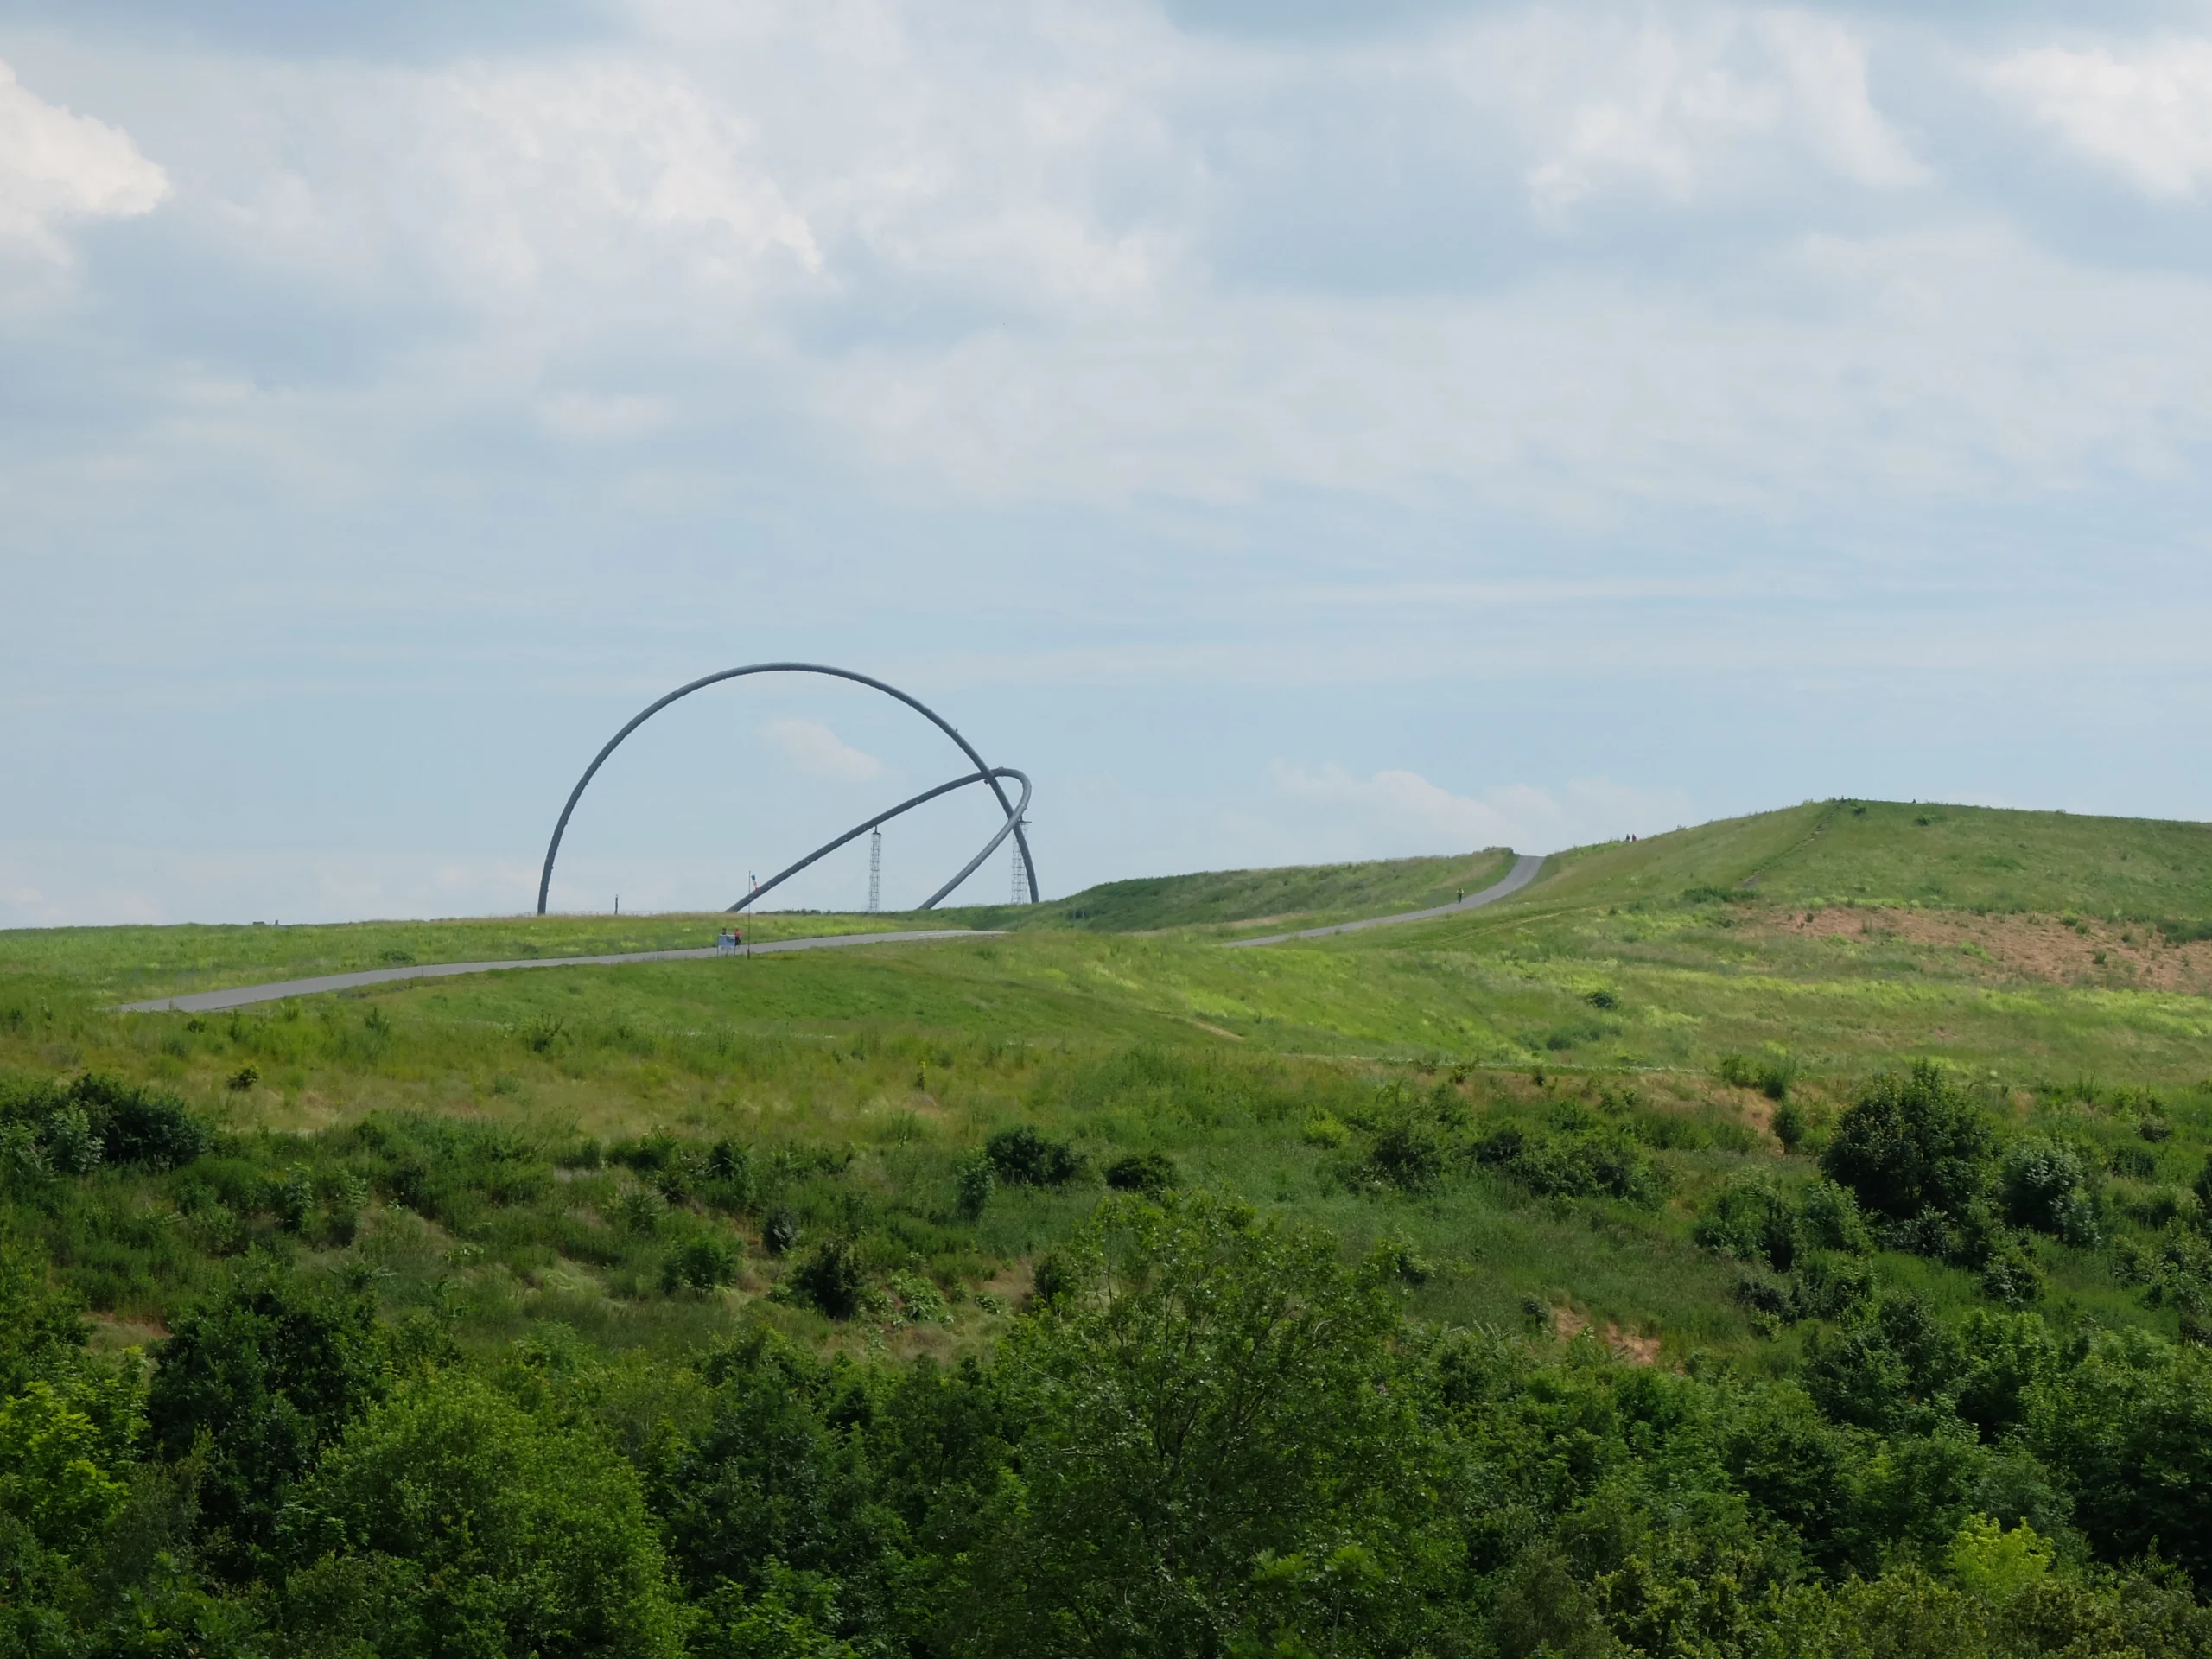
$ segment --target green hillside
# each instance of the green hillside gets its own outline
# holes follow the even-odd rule
[[[1295,1293],[1376,1325],[1360,1388],[1414,1415],[1357,1429],[1370,1461],[1438,1456],[1338,1565],[1395,1591],[1330,1603],[1286,1533],[1236,1569],[1300,1642],[1352,1618],[1351,1651],[1860,1653],[1849,1632],[1879,1627],[1897,1652],[2212,1651],[2212,1618],[2164,1568],[2115,1580],[2145,1553],[2212,1573],[2212,1482],[2192,1460],[2212,1421],[2212,847],[2202,825],[1833,801],[1565,854],[1510,900],[1446,918],[1250,950],[1220,948],[1236,931],[1425,907],[1495,880],[1510,854],[1111,883],[1051,906],[948,917],[1014,931],[969,942],[419,981],[203,1017],[109,1014],[118,995],[416,961],[690,945],[715,916],[16,932],[0,936],[0,1313],[61,1294],[92,1313],[92,1355],[36,1360],[0,1329],[0,1496],[41,1376],[80,1390],[84,1464],[111,1481],[27,1544],[0,1522],[0,1637],[43,1549],[168,1526],[180,1596],[283,1629],[267,1650],[310,1650],[303,1607],[360,1618],[399,1568],[309,1562],[281,1482],[243,1510],[224,1495],[226,1422],[162,1404],[188,1351],[158,1349],[150,1440],[99,1426],[147,1373],[99,1357],[224,1321],[339,1319],[397,1400],[530,1425],[643,1495],[692,1633],[666,1652],[1057,1652],[1005,1599],[1046,1511],[1001,1499],[1045,1477],[1062,1406],[1011,1379],[1137,1351],[1096,1319],[1206,1260],[1209,1288],[1141,1315],[1169,1345],[1143,1359],[1146,1396],[1236,1372],[1191,1310]],[[766,1434],[842,1497],[803,1525],[734,1450]],[[2026,1550],[2050,1637],[1974,1574]],[[893,918],[772,915],[756,935],[877,927]],[[1276,1431],[1315,1469],[1326,1440],[1294,1413]],[[944,1586],[1006,1626],[959,1635]],[[1766,1448],[1816,1471],[1826,1497],[1796,1496]],[[1515,1622],[1541,1574],[1554,1636]],[[1413,1563],[1415,1513],[1447,1529]]]
[[[1434,907],[1493,884],[1511,868],[1512,853],[1495,849],[1471,855],[1143,878],[1101,884],[1046,906],[962,912],[976,918],[976,925],[1038,927],[1065,926],[1088,931],[1127,932],[1216,927],[1233,931],[1265,926],[1307,927],[1361,917]]]
[[[1674,896],[1691,888],[1709,887],[1772,905],[1887,905],[2004,912],[2083,912],[2115,921],[2170,922],[2177,935],[2212,923],[2212,825],[1923,804],[1834,801],[1714,823],[1637,842],[1580,849],[1562,855],[1548,875],[1554,896],[1563,901],[1616,903]]]

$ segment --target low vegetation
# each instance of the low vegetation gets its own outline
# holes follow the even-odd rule
[[[2212,1630],[2212,1007],[2184,980],[2212,878],[2196,828],[1840,801],[1572,855],[1514,901],[1462,917],[1262,951],[1221,951],[1221,931],[1283,904],[1408,903],[1370,869],[1137,884],[1096,912],[951,946],[487,976],[206,1016],[105,1013],[121,992],[317,968],[397,949],[401,926],[0,937],[0,1653],[72,1655],[2204,1654]],[[439,944],[604,948],[613,922],[422,925]],[[1484,856],[1390,874],[1399,885],[1483,880]],[[678,939],[691,918],[622,918],[625,940]],[[2017,946],[2004,929],[2063,931],[2077,955]],[[869,919],[774,918],[792,931]]]

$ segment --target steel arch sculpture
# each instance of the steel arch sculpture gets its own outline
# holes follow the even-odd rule
[[[1024,828],[1024,817],[1033,792],[1029,778],[1014,768],[991,766],[955,728],[919,700],[890,684],[857,671],[818,664],[780,662],[743,665],[700,677],[659,698],[629,721],[601,749],[572,790],[555,826],[541,874],[537,913],[545,915],[553,868],[569,822],[587,785],[615,749],[652,715],[693,692],[722,682],[761,673],[811,673],[844,679],[880,691],[913,709],[951,738],[976,770],[919,794],[875,817],[813,851],[727,908],[730,913],[742,911],[786,880],[861,835],[936,798],[975,783],[987,783],[1006,814],[1006,822],[966,865],[919,907],[932,910],[1011,835],[1021,854],[1031,902],[1038,902],[1039,888]],[[1010,802],[1001,779],[1013,779],[1020,784],[1020,804]]]

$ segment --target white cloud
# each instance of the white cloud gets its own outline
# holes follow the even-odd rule
[[[728,334],[731,317],[748,315],[770,289],[814,285],[823,262],[811,227],[759,161],[754,124],[675,64],[601,55],[405,72],[346,63],[211,67],[178,118],[202,181],[186,206],[199,228],[237,259],[359,305],[449,306],[469,315],[467,364],[474,373],[506,377],[500,395],[534,398],[531,369],[551,350],[588,353],[644,331],[682,350]],[[216,103],[243,103],[251,118],[234,118]]]
[[[1362,780],[1334,764],[1313,770],[1278,762],[1271,770],[1276,788],[1287,798],[1353,819],[1371,852],[1403,855],[1505,845],[1521,852],[1547,852],[1620,836],[1673,828],[1689,820],[1688,797],[1680,791],[1643,791],[1596,779],[1572,781],[1558,794],[1530,785],[1504,785],[1478,798],[1453,794],[1410,770],[1385,770]]]
[[[2153,196],[2189,197],[2212,172],[2212,41],[2165,41],[2120,53],[2107,48],[2039,48],[2012,54],[1988,70],[1989,79],[2078,150],[2118,172],[2140,190]]]
[[[663,398],[626,395],[599,396],[573,391],[553,394],[541,401],[538,418],[548,431],[562,437],[582,442],[626,441],[648,436],[667,426],[670,412]]]
[[[810,380],[818,416],[859,438],[878,459],[982,497],[1104,499],[1154,494],[1233,501],[1272,486],[1403,493],[1443,480],[1570,515],[1637,499],[1796,507],[1879,491],[1907,496],[2041,493],[2103,467],[2171,473],[2182,449],[2212,436],[2212,284],[2192,276],[2076,266],[2001,230],[1972,228],[1942,233],[1807,238],[1743,270],[1727,291],[1649,289],[1615,276],[1548,274],[1520,287],[1462,297],[1200,296],[1128,326],[976,333],[952,343],[851,353]]]
[[[766,722],[760,729],[802,772],[810,776],[838,781],[860,782],[880,776],[886,769],[879,760],[844,743],[830,728],[820,722],[799,717],[784,717]]]
[[[0,61],[0,241],[16,241],[48,260],[65,261],[67,251],[58,233],[61,227],[83,219],[131,217],[149,213],[170,191],[166,172],[141,154],[127,133],[97,119],[47,103],[22,86],[11,67]]]
[[[1524,176],[1538,213],[1556,221],[1588,199],[1618,188],[1684,203],[1783,181],[1809,168],[1868,188],[1891,189],[1923,182],[1927,173],[1870,98],[1865,42],[1839,22],[1806,11],[1719,7],[1624,14],[1549,9],[1471,30],[1446,55],[1458,83],[1478,105],[1503,111],[1535,153]]]

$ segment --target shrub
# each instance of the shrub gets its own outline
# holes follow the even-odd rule
[[[1726,1182],[1711,1210],[1697,1222],[1694,1234],[1700,1245],[1746,1260],[1763,1261],[1780,1272],[1789,1272],[1797,1255],[1796,1217],[1787,1200],[1764,1178],[1755,1174],[1738,1174]]]
[[[199,1502],[204,1517],[222,1534],[230,1554],[269,1542],[277,1510],[292,1486],[347,1427],[385,1391],[385,1352],[369,1296],[315,1294],[276,1278],[259,1277],[236,1285],[214,1302],[177,1320],[173,1336],[159,1345],[146,1408],[151,1438],[168,1458],[200,1459]]]
[[[823,1242],[790,1274],[791,1294],[832,1319],[842,1320],[852,1319],[860,1310],[867,1283],[857,1254],[849,1242],[840,1239]]]
[[[2158,1171],[2154,1155],[2145,1147],[2122,1147],[2111,1149],[2107,1155],[2107,1166],[2114,1173],[2126,1178],[2146,1181],[2153,1179]]]
[[[1510,1176],[1540,1196],[1611,1197],[1642,1205],[1656,1204],[1663,1196],[1669,1181],[1667,1168],[1652,1163],[1629,1135],[1617,1129],[1576,1130],[1565,1133],[1526,1132],[1509,1125],[1482,1139],[1472,1150],[1476,1162]]]
[[[615,1217],[626,1230],[640,1236],[649,1236],[657,1230],[661,1218],[668,1209],[667,1200],[655,1189],[642,1185],[626,1185],[619,1194],[614,1205]]]
[[[296,1233],[305,1233],[311,1216],[314,1199],[314,1182],[308,1169],[295,1165],[280,1174],[271,1176],[269,1182],[268,1207],[287,1230]]]
[[[978,1153],[960,1161],[956,1172],[956,1207],[962,1217],[972,1222],[982,1216],[995,1188],[994,1165],[987,1154]]]
[[[184,1166],[213,1149],[215,1136],[175,1096],[142,1089],[100,1074],[89,1073],[74,1079],[65,1092],[70,1102],[86,1109],[102,1142],[106,1160],[113,1164],[135,1165],[158,1170]]]
[[[2005,1214],[2013,1224],[2052,1235],[2059,1234],[2075,1207],[2071,1202],[2086,1189],[2089,1176],[2083,1160],[2073,1147],[2039,1135],[2018,1142],[2009,1150],[2003,1162],[2000,1189]]]
[[[1444,1141],[1432,1125],[1402,1116],[1384,1127],[1377,1136],[1369,1162],[1376,1179],[1406,1192],[1426,1191],[1438,1183],[1446,1164]]]
[[[187,1164],[213,1148],[214,1135],[173,1096],[148,1091],[99,1073],[86,1073],[60,1086],[42,1082],[0,1090],[0,1130],[20,1163],[56,1173],[83,1174],[108,1163],[163,1170]]]
[[[1826,1179],[1809,1184],[1799,1195],[1800,1236],[1808,1247],[1864,1255],[1873,1248],[1871,1234],[1851,1190]]]
[[[1781,1103],[1786,1100],[1789,1088],[1798,1072],[1797,1061],[1785,1054],[1775,1054],[1762,1059],[1756,1070],[1755,1079],[1759,1090],[1770,1101]]]
[[[556,1659],[613,1653],[672,1659],[683,1651],[680,1616],[669,1593],[660,1546],[634,1470],[588,1433],[534,1418],[483,1383],[448,1372],[421,1383],[376,1410],[330,1452],[283,1517],[283,1556],[292,1570],[285,1588],[296,1637],[355,1634],[362,1651],[402,1659],[459,1654],[529,1653]]]
[[[986,1153],[999,1179],[1013,1185],[1061,1186],[1074,1179],[1082,1173],[1081,1157],[1067,1143],[1048,1141],[1030,1126],[1022,1125],[994,1134],[986,1143]]]
[[[105,1154],[103,1143],[93,1129],[88,1115],[79,1107],[73,1105],[57,1109],[47,1121],[41,1151],[47,1162],[57,1173],[85,1174],[98,1167]]]
[[[128,1436],[106,1433],[86,1410],[79,1389],[58,1390],[48,1382],[35,1381],[21,1394],[0,1402],[0,1513],[19,1520],[48,1548],[68,1548],[97,1533],[124,1501]]]
[[[1777,1104],[1772,1118],[1772,1131],[1785,1152],[1794,1154],[1805,1139],[1809,1128],[1804,1110],[1796,1102],[1784,1099]]]
[[[1351,1137],[1350,1128],[1334,1116],[1325,1111],[1317,1111],[1306,1118],[1301,1128],[1300,1137],[1308,1145],[1325,1150],[1339,1150],[1349,1143]]]
[[[673,1294],[681,1288],[707,1293],[734,1282],[739,1256],[733,1242],[717,1234],[701,1234],[690,1238],[669,1252],[662,1263],[661,1283],[664,1293]]]
[[[1948,1418],[1966,1361],[1957,1335],[1939,1323],[1923,1300],[1909,1294],[1896,1294],[1866,1309],[1840,1333],[1824,1341],[1817,1335],[1808,1345],[1804,1384],[1817,1403],[1834,1420],[1884,1433],[1924,1433]]]
[[[1816,1251],[1802,1256],[1789,1281],[1785,1316],[1792,1321],[1810,1319],[1837,1320],[1851,1313],[1872,1297],[1875,1279],[1870,1265],[1850,1256]]]
[[[1033,1306],[1048,1307],[1073,1293],[1078,1281],[1061,1252],[1046,1252],[1038,1259],[1033,1268],[1031,1296]]]
[[[1988,1184],[1994,1137],[1982,1114],[1954,1087],[1935,1064],[1923,1061],[1904,1075],[1885,1074],[1874,1079],[1838,1122],[1834,1136],[1821,1158],[1822,1169],[1831,1179],[1852,1189],[1863,1206],[1881,1217],[1906,1223],[1929,1211],[1948,1217],[1960,1216]]]
[[[1980,1284],[1982,1295],[2001,1306],[2016,1311],[2030,1307],[2042,1296],[2044,1278],[2034,1262],[2023,1250],[2013,1249],[1993,1254],[1982,1269]]]
[[[1318,1230],[1266,1225],[1244,1206],[1194,1198],[1157,1207],[1111,1198],[1065,1250],[1063,1272],[1086,1294],[1058,1294],[1014,1331],[1001,1366],[1027,1423],[1020,1445],[1020,1501],[983,1542],[975,1584],[992,1601],[1004,1652],[1127,1655],[1416,1650],[1387,1637],[1386,1598],[1417,1597],[1418,1562],[1432,1538],[1419,1523],[1424,1444],[1391,1366],[1402,1326],[1394,1295],[1375,1276],[1345,1270],[1336,1239]]]
[[[1178,1172],[1173,1160],[1165,1154],[1154,1151],[1126,1155],[1112,1163],[1105,1172],[1105,1184],[1111,1189],[1137,1192],[1155,1198],[1177,1187]]]
[[[764,1246],[772,1255],[782,1255],[796,1247],[802,1235],[802,1225],[795,1211],[786,1205],[779,1205],[771,1211],[763,1224],[762,1238]]]

